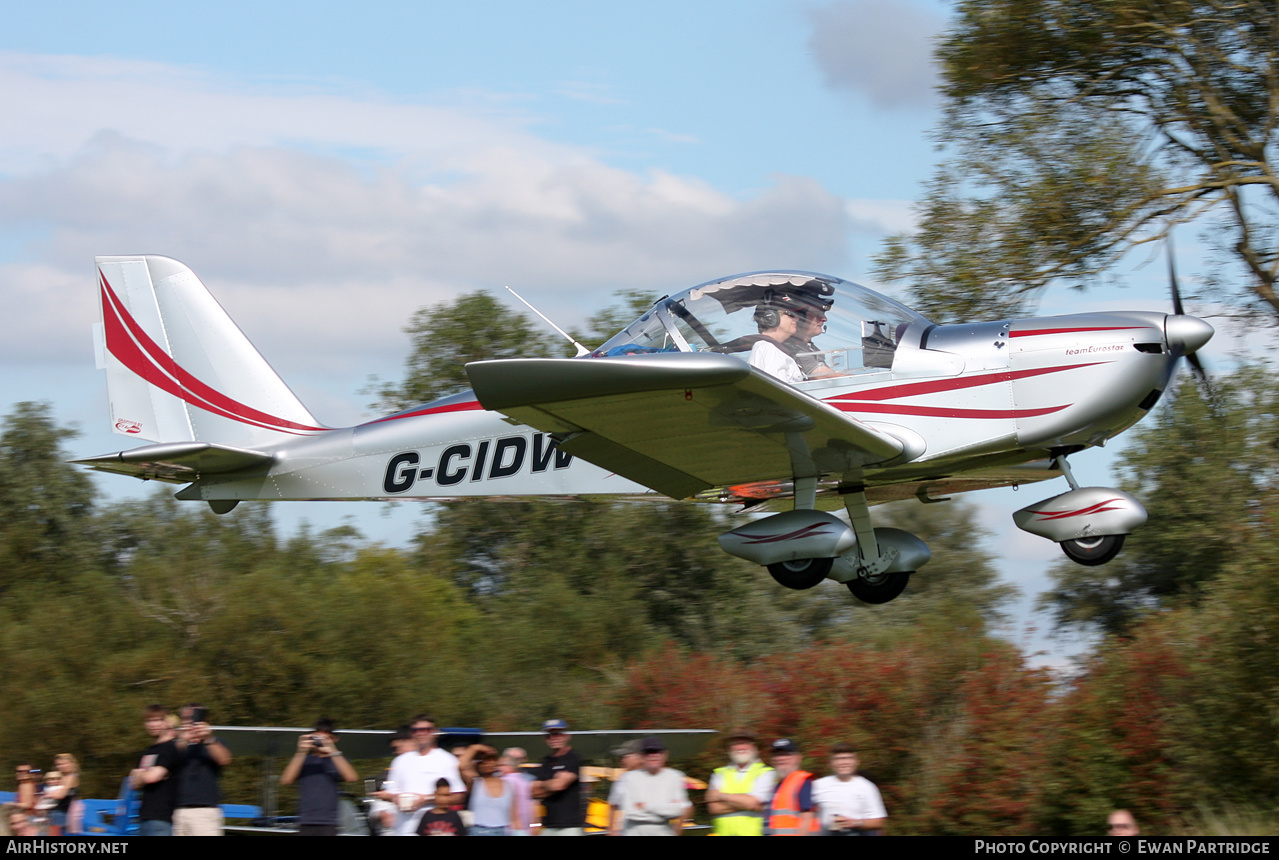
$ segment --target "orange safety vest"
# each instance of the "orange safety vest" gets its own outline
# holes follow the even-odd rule
[[[802,826],[802,812],[799,808],[799,794],[804,781],[812,778],[812,774],[801,770],[793,773],[784,778],[776,790],[771,802],[768,823],[769,833],[774,836],[793,836],[816,835],[820,832],[820,824],[816,816],[812,817],[807,827]]]

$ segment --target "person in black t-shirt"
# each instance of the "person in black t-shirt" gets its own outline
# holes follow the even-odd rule
[[[417,836],[469,836],[468,830],[457,812],[450,807],[453,799],[452,787],[448,779],[437,780],[434,798],[434,806],[423,814],[417,829]]]
[[[140,823],[139,836],[172,836],[172,819],[176,801],[176,791],[184,757],[177,747],[176,734],[165,708],[159,705],[150,705],[145,710],[145,729],[155,742],[142,752],[137,767],[129,774],[133,787],[141,793]]]
[[[541,835],[583,835],[585,820],[582,804],[580,775],[581,759],[571,748],[567,723],[562,720],[547,720],[543,725],[547,745],[552,751],[542,761],[536,773],[536,780],[532,786],[533,797],[541,799],[546,811],[542,824]]]
[[[223,815],[220,808],[219,776],[222,768],[228,766],[232,759],[230,751],[214,736],[206,719],[205,709],[199,703],[191,703],[180,708],[181,723],[177,740],[178,749],[186,755],[178,783],[173,832],[174,836],[221,836],[223,831]]]

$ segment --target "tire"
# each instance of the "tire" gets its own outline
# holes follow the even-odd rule
[[[830,558],[810,558],[777,563],[768,566],[769,573],[779,585],[794,590],[805,590],[813,588],[822,582],[830,572],[834,559]]]
[[[1096,566],[1104,564],[1113,559],[1121,550],[1125,541],[1125,535],[1108,535],[1097,537],[1063,541],[1059,544],[1066,556],[1076,563],[1087,566]]]
[[[899,596],[906,588],[913,571],[880,574],[872,578],[856,578],[846,583],[849,590],[855,598],[864,603],[875,605],[888,603]]]

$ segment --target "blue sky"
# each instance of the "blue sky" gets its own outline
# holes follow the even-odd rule
[[[95,254],[162,253],[189,263],[321,421],[340,425],[365,416],[368,377],[398,378],[408,342],[399,331],[414,309],[473,290],[511,285],[564,324],[580,322],[622,287],[671,292],[729,273],[775,267],[813,269],[868,283],[869,258],[886,234],[910,228],[910,204],[938,157],[928,135],[937,118],[929,39],[945,25],[947,5],[926,0],[870,0],[599,3],[549,2],[76,3],[8,4],[0,44],[0,285],[10,334],[0,345],[3,401],[49,400],[59,420],[82,428],[73,453],[89,456],[128,446],[107,430],[104,380],[93,368],[90,332],[96,317],[92,258]],[[1015,530],[1007,515],[1033,498],[994,494],[983,504],[1007,573],[1031,590],[1056,548]],[[323,526],[345,517],[379,540],[401,541],[415,519],[411,505],[388,515],[381,504],[280,505],[284,523],[304,516]],[[1092,295],[1097,306],[1165,307],[1162,295],[1138,290],[1123,296]],[[1106,460],[1095,457],[1074,467],[1084,482],[1106,483]],[[117,499],[147,491],[126,479],[105,477],[99,484]],[[1045,300],[1045,310],[1082,304],[1070,294]]]

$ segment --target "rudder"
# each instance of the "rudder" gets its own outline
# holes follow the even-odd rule
[[[252,446],[324,431],[188,267],[172,258],[153,255],[97,257],[101,318],[99,364],[107,370],[112,429],[118,433],[158,442],[198,441]]]

